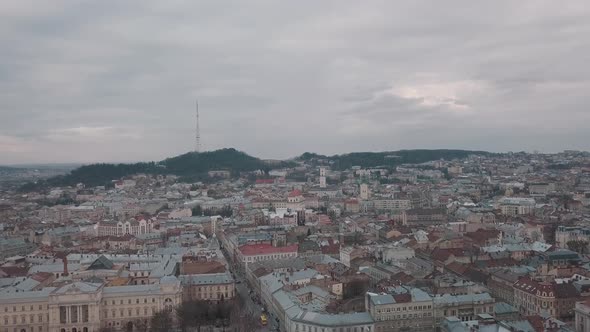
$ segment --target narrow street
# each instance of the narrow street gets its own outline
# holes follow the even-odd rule
[[[234,276],[236,283],[236,288],[237,294],[245,305],[247,313],[257,321],[258,329],[254,331],[263,332],[279,331],[279,326],[274,317],[267,313],[268,325],[263,327],[260,321],[260,317],[263,313],[263,309],[262,305],[254,302],[253,297],[256,296],[260,302],[260,294],[250,293],[251,288],[248,284],[242,272],[237,269],[234,269],[232,264],[229,264],[228,268]],[[225,250],[222,249],[223,254],[228,262],[231,262],[230,258]]]

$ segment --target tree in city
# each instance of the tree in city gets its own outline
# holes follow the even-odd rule
[[[199,205],[198,205],[192,208],[192,216],[202,216],[203,214],[203,210],[201,206]]]
[[[330,210],[329,212],[328,210],[328,216],[329,216],[331,221],[334,221],[335,220],[337,216],[336,217],[336,212],[334,210]]]
[[[149,331],[147,321],[141,320],[142,319],[138,319],[133,322],[133,331],[140,332],[147,332]]]
[[[580,240],[571,240],[566,243],[567,247],[571,250],[581,254],[585,254],[588,250],[588,241]]]
[[[349,282],[346,288],[347,289],[347,293],[344,298],[350,298],[362,295],[363,294],[367,291],[368,285],[366,282],[361,279],[355,278]]]
[[[173,324],[172,313],[167,310],[157,312],[151,319],[150,322],[150,332],[168,332]]]
[[[189,301],[187,302],[183,302],[176,310],[176,315],[178,319],[180,327],[182,331],[186,331],[190,328],[197,328],[197,331],[200,331],[201,327],[209,322],[208,318],[209,304],[204,301]]]
[[[252,313],[248,312],[247,306],[243,298],[238,296],[234,301],[234,304],[231,308],[229,315],[231,331],[238,332],[248,332],[256,330],[258,326],[258,322]]]

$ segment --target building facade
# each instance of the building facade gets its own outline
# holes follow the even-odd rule
[[[183,297],[184,301],[211,301],[215,302],[227,300],[234,298],[235,294],[235,282],[229,273],[225,272],[225,273],[204,274],[194,275],[181,275],[180,278],[183,288]]]
[[[139,219],[141,220],[132,219],[124,222],[120,221],[119,222],[113,221],[104,221],[99,223],[97,233],[98,231],[98,236],[122,236],[128,234],[135,236],[142,234],[152,233],[153,229],[152,220]]]
[[[38,291],[30,291],[14,293],[0,293],[0,332],[96,332],[103,328],[130,330],[148,325],[151,317],[158,311],[171,310],[182,302],[182,293],[180,281],[174,277],[163,277],[160,284],[107,287],[103,283],[71,282],[59,287],[48,287]]]
[[[435,328],[434,324],[433,303],[432,298],[426,293],[419,289],[410,289],[408,293],[400,294],[381,294],[367,293],[365,306],[375,321],[375,332],[381,332],[414,331],[433,331]]]

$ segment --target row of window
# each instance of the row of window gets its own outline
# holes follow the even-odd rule
[[[422,306],[404,307],[393,308],[381,309],[377,309],[377,313],[392,312],[397,311],[397,312],[401,311],[418,310],[425,310],[432,309],[432,305],[426,305]]]
[[[27,320],[27,315],[22,315],[4,316],[2,321],[4,322],[4,325],[9,325],[11,321],[13,325],[29,323],[29,324],[34,323],[42,323],[44,320],[44,315],[42,314],[34,315],[32,314],[28,316],[29,319]],[[49,321],[49,314],[46,314],[46,321]]]
[[[221,290],[221,286],[208,286],[206,287],[196,287],[197,291],[200,292],[201,292],[201,290],[205,291],[216,290],[218,291]],[[227,291],[229,288],[226,284],[224,287],[223,285],[223,290]],[[216,287],[214,288],[212,290],[212,287]]]
[[[20,309],[16,306],[12,306],[12,312],[23,311],[27,311],[27,307],[25,306],[21,306]],[[28,307],[29,311],[33,311],[35,310],[35,306],[31,305]],[[44,306],[42,305],[38,305],[38,310],[43,310],[44,308]],[[9,312],[9,307],[7,306],[4,307],[4,312]],[[48,305],[45,305],[45,309],[47,310],[48,309]]]
[[[18,328],[14,328],[13,327],[12,332],[35,332],[35,331],[34,327],[29,327],[29,329]],[[44,327],[39,325],[37,330],[38,332],[42,332],[44,331]],[[5,328],[1,331],[4,332],[8,332],[10,331],[9,328]],[[85,331],[83,332],[87,332],[89,331]]]
[[[426,312],[428,313],[418,314],[405,314],[399,315],[401,314],[395,315],[390,315],[378,316],[377,319],[379,321],[387,321],[395,319],[400,319],[419,318],[423,318],[432,317],[432,313],[430,312]]]
[[[257,256],[251,257],[253,256],[247,256],[246,259],[247,262],[253,262],[257,261],[270,260],[282,258],[294,257],[297,255],[294,253],[291,253],[287,254],[277,254],[261,256]]]
[[[142,311],[140,308],[135,308],[135,310],[131,309],[132,308],[127,308],[127,310],[123,309],[119,309],[118,311],[119,315],[117,317],[117,310],[115,309],[111,309],[110,312],[110,316],[109,314],[109,310],[104,310],[103,312],[104,318],[108,318],[125,317],[139,316],[143,311],[143,315],[145,316],[149,314],[152,315],[157,311],[156,307],[144,307]],[[127,316],[125,316],[125,312],[127,312]],[[135,315],[132,313],[135,312]]]
[[[145,304],[148,303],[148,299],[144,297],[142,301],[138,298],[136,298],[135,301],[132,301],[132,299],[128,299],[127,302],[127,304],[132,304],[132,302],[135,302],[135,304],[140,304],[140,302],[142,302]],[[156,301],[156,299],[155,298],[151,298],[151,303],[155,303]],[[124,304],[124,300],[120,299],[122,300],[119,300],[119,304],[122,305]],[[108,301],[104,299],[103,303],[104,305],[108,305]],[[113,305],[117,304],[115,300],[111,300],[111,304]]]
[[[198,293],[194,292],[192,295],[201,299],[221,299],[222,296],[227,299],[228,298],[228,294],[232,296],[233,298],[233,293],[229,293],[227,292],[223,293],[219,292],[214,294],[212,293]]]
[[[360,327],[337,327],[331,328],[323,327],[309,326],[301,324],[295,324],[295,331],[297,332],[301,331],[302,332],[373,332],[372,326]]]

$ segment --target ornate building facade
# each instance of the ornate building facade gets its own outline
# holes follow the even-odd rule
[[[41,290],[0,294],[0,332],[96,332],[103,328],[112,328],[116,330],[132,331],[142,326],[147,326],[151,318],[156,312],[164,310],[171,310],[182,302],[182,290],[180,282],[176,277],[168,276],[162,278],[159,284],[106,287],[104,283],[80,282],[69,282],[57,287],[48,287]]]

